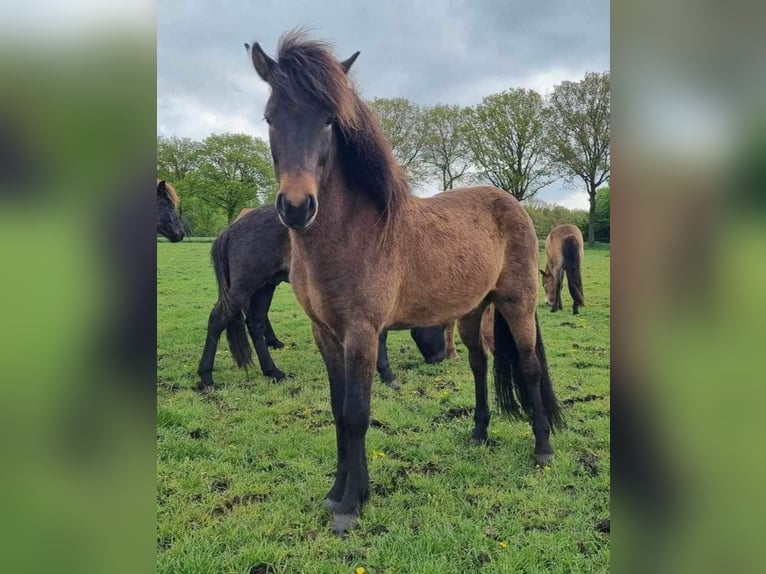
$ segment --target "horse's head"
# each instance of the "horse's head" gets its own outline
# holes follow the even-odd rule
[[[546,268],[546,270],[540,270],[542,277],[543,286],[545,294],[545,300],[547,304],[552,305],[556,299],[555,284],[553,273]]]
[[[157,233],[167,238],[172,242],[176,242],[180,241],[185,237],[184,228],[177,211],[177,207],[178,199],[174,189],[163,180],[157,180]]]
[[[438,363],[444,360],[447,355],[446,351],[445,330],[444,326],[436,327],[416,327],[411,330],[411,335],[423,357],[426,363]]]
[[[343,123],[344,116],[352,113],[348,108],[353,105],[353,92],[349,86],[346,76],[359,51],[343,62],[336,61],[324,43],[307,41],[298,33],[286,37],[280,42],[278,62],[268,56],[257,42],[251,47],[245,44],[257,73],[272,89],[263,117],[269,126],[269,138],[275,172],[279,183],[276,205],[280,219],[284,225],[294,229],[307,229],[315,220],[319,207],[318,192],[332,158],[333,142],[338,132],[334,128]]]

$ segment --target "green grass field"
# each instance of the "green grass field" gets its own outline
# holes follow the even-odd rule
[[[366,573],[605,572],[609,570],[609,535],[596,528],[609,514],[609,250],[586,250],[583,278],[587,305],[577,317],[568,312],[552,314],[541,302],[539,314],[552,377],[570,426],[552,438],[557,457],[549,468],[534,468],[533,441],[528,423],[504,419],[493,410],[490,445],[473,449],[467,445],[473,422],[473,383],[464,347],[458,342],[459,359],[436,365],[425,365],[406,331],[389,335],[389,358],[403,390],[395,392],[374,381],[371,426],[366,439],[372,490],[358,529],[342,540],[330,534],[331,518],[320,505],[331,484],[335,461],[335,440],[326,375],[306,318],[286,283],[278,288],[270,316],[277,334],[288,346],[273,353],[277,365],[294,378],[276,385],[254,370],[248,374],[235,368],[223,336],[216,359],[216,392],[210,396],[192,392],[209,312],[216,299],[216,286],[209,257],[210,243],[158,243],[157,571],[194,574],[245,573]],[[565,288],[564,306],[572,308]]]

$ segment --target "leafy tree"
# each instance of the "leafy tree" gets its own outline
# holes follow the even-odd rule
[[[596,195],[596,204],[594,225],[595,227],[594,234],[596,241],[606,242],[610,242],[610,190],[609,185],[598,189]]]
[[[535,227],[536,233],[539,239],[544,239],[555,226],[566,223],[574,224],[581,228],[587,224],[587,212],[580,210],[571,210],[562,206],[534,198],[524,202],[524,207],[529,214]]]
[[[228,222],[232,222],[241,209],[246,206],[257,206],[272,202],[276,192],[276,184],[269,147],[263,140],[244,134],[216,134],[208,137],[203,141],[199,156],[199,166],[197,170],[188,175],[186,179],[190,179],[189,191],[203,202],[223,210]]]
[[[545,128],[546,112],[542,98],[535,90],[513,89],[488,96],[471,112],[464,134],[465,139],[472,152],[473,161],[492,184],[510,193],[520,201],[532,197],[541,189],[556,180],[545,154]]]
[[[168,138],[158,137],[157,142],[157,178],[165,179],[175,185],[182,181],[186,176],[198,167],[199,154],[202,146],[200,142],[187,138],[172,137]]]
[[[426,138],[426,132],[421,108],[404,98],[375,98],[368,103],[378,116],[384,131],[392,147],[393,155],[397,162],[405,171],[409,179],[414,183],[422,181],[425,175],[421,158],[421,154]]]
[[[457,182],[467,176],[471,163],[471,151],[465,140],[464,133],[469,115],[469,111],[458,106],[438,105],[423,111],[422,119],[424,124],[425,134],[422,150],[422,162],[428,171],[441,179],[443,190],[452,189]]]
[[[556,85],[550,98],[549,150],[550,158],[568,179],[579,178],[585,183],[590,202],[588,233],[588,242],[592,244],[595,240],[596,214],[596,197],[598,187],[609,180],[610,174],[610,73],[589,73],[579,82],[566,81]]]

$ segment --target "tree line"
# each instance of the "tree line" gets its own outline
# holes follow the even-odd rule
[[[549,96],[544,97],[534,90],[516,88],[487,96],[474,107],[441,105],[421,106],[402,98],[376,98],[368,102],[377,114],[392,146],[393,153],[415,188],[425,186],[447,189],[486,182],[507,191],[525,204],[541,234],[550,217],[558,218],[552,225],[566,221],[580,224],[589,242],[608,240],[609,189],[599,190],[610,178],[610,75],[606,73],[589,73],[578,82],[566,81],[556,85]],[[182,196],[181,214],[192,235],[214,235],[235,218],[242,207],[254,207],[273,202],[276,186],[268,144],[261,139],[242,134],[215,134],[200,142],[186,138],[158,138],[158,177],[171,181]],[[590,209],[586,215],[533,200],[539,191],[559,179],[582,184],[588,194]]]

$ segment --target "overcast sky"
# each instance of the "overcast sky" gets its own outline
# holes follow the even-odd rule
[[[242,132],[267,139],[266,124],[261,120],[269,89],[253,69],[243,43],[257,41],[272,56],[281,33],[298,25],[310,26],[314,37],[331,41],[340,59],[358,50],[362,52],[354,67],[355,79],[363,97],[403,97],[420,104],[451,104],[474,105],[487,95],[515,87],[533,88],[544,94],[561,80],[578,80],[587,72],[609,70],[609,0],[548,0],[535,2],[512,0],[395,0],[368,2],[357,0],[225,0],[206,2],[191,0],[161,0],[157,6],[158,78],[158,135],[203,138],[211,133]],[[573,207],[587,208],[587,195],[580,187],[555,184],[539,192],[539,198]]]

